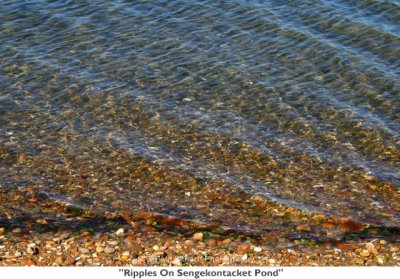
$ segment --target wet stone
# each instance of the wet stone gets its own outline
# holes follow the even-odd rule
[[[300,232],[310,232],[311,230],[311,229],[310,225],[306,224],[302,225],[300,225],[296,227],[296,230]]]
[[[122,228],[118,229],[115,233],[116,235],[121,237],[122,236],[124,235],[124,230],[125,229]]]
[[[29,244],[27,248],[27,253],[33,255],[37,255],[39,252],[39,250],[36,246],[35,248],[35,244]]]
[[[108,254],[113,254],[115,252],[115,248],[111,247],[112,246],[107,246],[106,248],[105,246],[104,252]]]
[[[97,246],[96,248],[96,252],[99,253],[100,253],[104,252],[104,248],[101,246]]]
[[[55,260],[54,262],[58,265],[62,265],[64,262],[64,258],[62,256],[58,256]]]
[[[91,252],[86,248],[81,248],[79,249],[81,253],[86,254],[87,254]]]
[[[202,234],[204,233],[196,233],[193,235],[193,239],[199,241],[203,240],[204,235]]]
[[[260,247],[254,247],[253,251],[254,249],[254,253],[255,251],[257,253],[262,252],[262,248]]]

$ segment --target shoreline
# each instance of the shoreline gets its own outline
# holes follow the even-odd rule
[[[138,214],[109,213],[100,215],[89,211],[81,211],[76,208],[44,198],[23,187],[19,189],[0,190],[0,266],[181,266],[359,266],[400,266],[400,241],[398,229],[368,227],[346,220],[335,220],[325,216],[300,215],[303,223],[295,228],[293,236],[289,236],[293,229],[285,228],[256,235],[250,235],[243,232],[208,227],[201,223],[178,220],[145,212]],[[313,238],[313,231],[317,222],[330,238],[323,239]],[[302,213],[287,209],[296,215]]]
[[[290,241],[283,241],[278,239],[275,245],[259,240],[239,235],[231,235],[223,236],[201,231],[189,236],[160,232],[143,222],[135,222],[130,229],[122,228],[105,232],[96,232],[89,230],[82,230],[78,232],[63,231],[40,233],[17,229],[10,232],[1,233],[0,266],[153,266],[324,266],[400,266],[400,247],[399,243],[378,239],[367,241],[360,240],[337,243],[307,243],[298,240]]]

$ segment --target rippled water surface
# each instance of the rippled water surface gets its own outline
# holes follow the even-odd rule
[[[400,228],[400,2],[395,0],[253,1],[248,0],[211,1],[3,0],[0,4],[0,147],[1,151],[0,180],[2,189],[31,186],[54,199],[96,211],[146,211],[174,218],[254,232],[287,226],[288,218],[279,213],[279,207],[339,218],[346,218],[366,224]],[[260,209],[259,202],[268,205]]]

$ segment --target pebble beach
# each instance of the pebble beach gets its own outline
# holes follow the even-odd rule
[[[186,223],[154,215],[149,212],[143,212],[130,217],[111,214],[107,216],[98,216],[89,212],[75,212],[66,206],[49,202],[45,205],[47,214],[51,212],[64,221],[43,217],[43,212],[30,215],[18,214],[16,208],[25,209],[30,208],[34,213],[40,201],[40,197],[21,191],[16,191],[13,197],[20,197],[11,201],[3,191],[0,196],[2,217],[6,215],[0,224],[0,259],[0,266],[400,266],[400,246],[397,231],[383,231],[378,228],[370,228],[344,220],[336,220],[322,216],[308,216],[308,222],[321,224],[331,238],[324,241],[317,241],[300,235],[312,230],[302,215],[303,224],[292,229],[291,237],[280,235],[280,232],[272,232],[257,236],[242,234],[230,230],[218,232],[199,223],[191,222]],[[19,220],[18,226],[13,220]]]

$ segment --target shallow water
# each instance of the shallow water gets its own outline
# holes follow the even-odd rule
[[[33,0],[29,1],[3,0],[0,4],[0,37],[1,187],[5,189],[30,186],[56,200],[97,211],[147,211],[166,216],[252,232],[287,226],[275,208],[270,215],[258,210],[254,199],[309,213],[349,219],[366,224],[393,227],[400,227],[400,2],[374,0],[334,1],[179,1]]]

